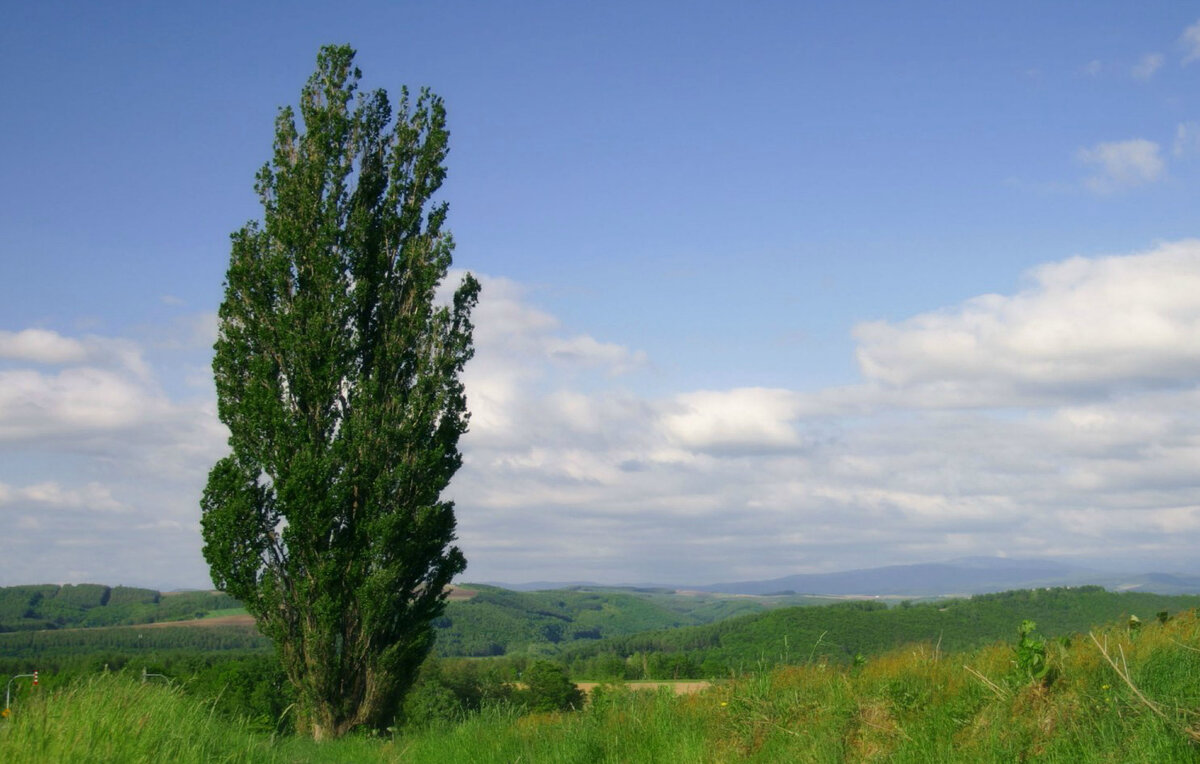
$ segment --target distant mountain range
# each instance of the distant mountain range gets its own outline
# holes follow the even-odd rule
[[[922,597],[978,594],[1008,590],[1060,586],[1098,585],[1114,591],[1138,591],[1162,594],[1181,594],[1200,593],[1200,576],[1162,573],[1120,573],[1104,572],[1051,560],[990,557],[968,557],[945,562],[890,566],[820,574],[799,574],[766,580],[687,586],[640,584],[634,588],[695,591],[726,594],[759,595],[788,594],[890,596]],[[494,584],[511,590],[525,591],[583,587],[614,588],[587,582],[533,582],[525,584]]]

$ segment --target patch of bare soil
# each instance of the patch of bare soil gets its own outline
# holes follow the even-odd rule
[[[676,695],[686,695],[701,691],[711,686],[711,682],[700,680],[695,681],[663,681],[657,682],[653,681],[621,683],[625,687],[636,690],[648,689],[655,690],[661,687],[671,687]],[[594,682],[577,682],[576,684],[582,691],[589,693],[596,687],[604,683]]]
[[[248,614],[236,614],[209,618],[174,621],[167,621],[136,625],[136,628],[187,627],[254,626],[254,617]]]

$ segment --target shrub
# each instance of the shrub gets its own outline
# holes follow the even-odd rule
[[[569,680],[565,671],[561,666],[547,661],[535,661],[523,673],[523,681],[526,687],[520,698],[532,711],[562,711],[582,708],[584,696],[577,686]]]

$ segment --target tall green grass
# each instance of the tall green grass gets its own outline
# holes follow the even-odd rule
[[[131,676],[104,673],[55,691],[27,690],[14,704],[11,717],[0,724],[0,761],[11,762],[247,762],[263,760],[259,754],[269,751],[270,740],[252,735],[244,724],[232,723],[213,714],[211,704],[198,703],[178,690],[158,684],[141,682]]]
[[[210,707],[163,686],[143,685],[120,675],[103,675],[55,693],[24,697],[13,718],[0,723],[0,761],[409,762],[777,762],[1183,762],[1200,760],[1200,620],[1187,613],[1164,624],[1154,623],[1135,629],[1115,625],[1096,633],[1097,643],[1085,635],[1045,645],[1050,669],[1041,681],[1017,664],[1013,645],[1000,644],[968,653],[945,653],[931,645],[908,646],[849,669],[815,662],[720,684],[695,696],[604,687],[581,712],[523,715],[507,706],[490,706],[463,719],[382,738],[360,736],[322,744],[296,738],[274,738],[222,720]]]

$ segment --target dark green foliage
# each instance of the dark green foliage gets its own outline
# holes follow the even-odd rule
[[[94,584],[84,584],[72,585],[68,584],[61,587],[54,599],[66,606],[85,609],[102,606],[107,604],[110,589],[106,586]]]
[[[359,95],[353,49],[329,46],[321,49],[316,70],[302,91],[299,126],[292,108],[279,110],[272,160],[258,172],[256,187],[264,217],[234,233],[213,365],[220,420],[229,427],[231,454],[213,466],[202,498],[204,549],[216,586],[239,598],[278,647],[283,668],[296,687],[301,723],[317,737],[341,735],[355,726],[387,727],[435,639],[430,623],[444,608],[444,589],[466,563],[456,546],[453,505],[440,496],[462,461],[456,445],[469,419],[460,373],[472,353],[470,316],[480,285],[468,274],[445,307],[434,302],[451,262],[452,238],[443,228],[448,206],[431,202],[445,176],[448,137],[442,100],[424,90],[412,104],[404,90],[395,113],[384,90]]]
[[[510,703],[517,693],[515,683],[524,663],[507,661],[443,660],[431,657],[424,663],[411,693],[406,697],[401,718],[406,726],[424,727],[456,721],[487,706]]]
[[[45,657],[83,655],[111,652],[148,652],[174,650],[201,652],[255,649],[269,649],[269,642],[252,627],[246,626],[190,627],[155,628],[117,627],[10,632],[0,635],[0,657],[38,659]]]
[[[139,604],[158,604],[162,595],[158,592],[153,590],[121,586],[117,586],[110,589],[106,605],[112,607]]]
[[[54,596],[59,587],[51,584],[41,586],[20,586],[0,588],[0,631],[6,631],[29,628],[45,628],[48,620],[39,615],[38,607],[45,598]]]
[[[289,731],[291,726],[285,712],[295,699],[293,688],[276,657],[272,654],[238,655],[223,659],[163,661],[152,667],[177,682],[190,694],[212,700],[214,710],[229,719],[245,718],[252,727],[263,731],[278,732]]]
[[[159,601],[155,614],[158,621],[184,620],[203,616],[211,611],[238,608],[242,606],[238,600],[223,592],[211,591],[190,591],[164,595]]]
[[[575,710],[582,708],[584,696],[577,686],[571,682],[562,666],[548,661],[535,661],[525,669],[521,677],[524,687],[516,699],[531,710],[541,712]]]
[[[463,707],[455,693],[448,686],[436,681],[418,681],[404,700],[402,716],[406,725],[417,727],[425,727],[453,722],[461,718],[464,712]]]

